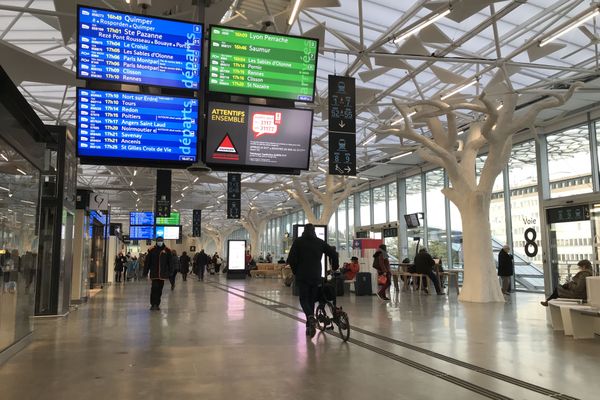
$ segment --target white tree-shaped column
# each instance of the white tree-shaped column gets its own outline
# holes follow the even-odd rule
[[[537,116],[542,110],[559,106],[565,103],[581,84],[575,82],[565,94],[548,93],[546,97],[519,114],[515,110],[519,96],[511,92],[500,96],[501,103],[492,102],[483,94],[473,103],[449,104],[443,101],[429,100],[406,104],[394,100],[394,104],[404,118],[399,128],[384,129],[381,133],[397,135],[402,138],[414,141],[422,146],[416,151],[421,158],[445,169],[447,173],[451,186],[442,190],[443,194],[458,208],[461,216],[463,229],[464,279],[460,300],[474,302],[505,302],[498,283],[493,257],[489,213],[492,191],[495,180],[507,164],[511,154],[513,134],[531,126]],[[457,110],[466,110],[481,114],[481,122],[471,123],[467,132],[460,137],[457,127]],[[419,110],[412,118],[425,121],[431,133],[431,138],[422,135],[413,129],[409,113],[411,107]],[[483,147],[487,147],[488,155],[481,171],[479,183],[476,178],[476,158]]]
[[[256,257],[259,250],[261,236],[265,227],[267,222],[266,218],[260,216],[258,210],[254,209],[250,209],[246,215],[242,217],[241,223],[248,233],[250,241],[251,251],[252,255]]]
[[[324,225],[328,225],[330,219],[338,209],[339,204],[358,188],[352,185],[349,178],[330,175],[326,175],[325,183],[321,187],[317,187],[314,181],[314,177],[307,175],[300,178],[294,178],[291,186],[285,189],[300,205],[303,209],[309,222],[313,224]],[[323,209],[318,220],[313,210],[311,202],[306,194],[312,194],[312,198],[315,203],[323,205]],[[306,183],[306,189],[302,184]]]

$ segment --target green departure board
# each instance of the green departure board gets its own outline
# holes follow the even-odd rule
[[[210,62],[208,88],[210,92],[217,92],[258,97],[265,97],[308,102],[313,102],[314,98],[318,44],[318,39],[306,38],[216,26],[212,26],[210,36]]]
[[[171,212],[169,217],[156,217],[155,221],[155,225],[180,225],[180,213],[178,212]]]

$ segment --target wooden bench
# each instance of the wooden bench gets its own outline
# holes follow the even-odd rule
[[[264,263],[257,263],[257,268],[250,271],[250,275],[253,277],[274,278],[281,278],[281,271],[284,264]]]
[[[417,290],[421,289],[423,279],[429,279],[429,277],[425,274],[414,273],[401,271],[392,271],[392,277],[395,288],[399,291],[399,287],[398,277],[405,277],[403,286],[402,291],[408,290],[409,286],[409,282],[410,278],[418,279],[418,283],[416,288]],[[432,288],[433,286],[433,282],[431,282]],[[418,291],[421,292],[423,291]]]

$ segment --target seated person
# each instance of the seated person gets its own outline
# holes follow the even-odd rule
[[[592,276],[592,263],[586,259],[578,262],[578,265],[580,269],[578,273],[568,282],[555,288],[553,292],[546,300],[541,302],[541,305],[548,307],[548,301],[561,297],[564,298],[578,299],[587,300],[587,292],[585,279],[590,276]]]
[[[286,264],[286,259],[285,261],[284,257],[282,257],[278,260],[277,264]]]
[[[350,263],[345,263],[340,272],[343,274],[345,280],[354,280],[357,273],[359,272],[360,266],[358,262],[358,258],[354,256],[353,256]]]
[[[421,248],[418,253],[415,257],[414,261],[416,272],[420,274],[424,274],[428,276],[432,281],[434,285],[437,294],[441,295],[445,294],[440,287],[440,283],[437,276],[434,271],[435,262],[431,256],[425,248]],[[428,294],[427,287],[427,280],[425,279],[422,286],[424,291]]]
[[[271,254],[269,253],[268,252],[265,259],[267,263],[271,263],[273,262],[273,258]]]

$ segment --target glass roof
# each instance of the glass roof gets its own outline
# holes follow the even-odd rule
[[[460,0],[452,1],[451,13],[404,40],[394,42],[412,27],[447,8],[448,1],[348,0],[304,0],[292,26],[286,25],[294,0],[223,0],[206,9],[208,22],[258,29],[270,13],[278,32],[324,38],[318,64],[317,83],[319,98],[315,105],[311,171],[303,179],[312,179],[317,187],[324,183],[319,167],[326,168],[327,152],[327,75],[332,74],[349,74],[357,79],[357,102],[359,114],[357,123],[358,167],[364,177],[380,177],[397,172],[408,166],[390,163],[390,158],[406,151],[395,136],[374,135],[374,130],[399,118],[391,99],[408,102],[438,97],[476,78],[478,83],[460,91],[459,95],[469,101],[496,80],[497,74],[510,77],[510,86],[521,95],[521,105],[540,98],[540,92],[577,79],[589,80],[596,76],[598,32],[597,17],[561,36],[544,47],[539,46],[540,39],[568,24],[595,7],[587,0],[533,0],[525,1]],[[45,124],[75,124],[75,12],[77,3],[135,12],[142,11],[124,0],[0,0],[0,61]],[[138,197],[131,189],[141,194],[138,208],[149,209],[154,176],[152,170],[121,167],[80,166],[79,185],[110,192],[115,208],[122,207],[124,215]],[[244,207],[257,207],[271,212],[274,208],[296,204],[283,189],[291,178],[272,175],[254,174],[245,177],[248,186]],[[183,170],[175,174],[175,189],[179,196],[182,187],[203,184],[202,189],[182,198],[178,205],[184,210],[214,203],[215,193],[223,194],[225,174],[216,172],[194,184],[194,176]],[[154,0],[146,14],[192,20],[199,14],[194,0]],[[593,88],[577,93],[571,101],[558,109],[543,111],[540,120],[556,117],[570,111],[598,103]],[[458,123],[467,124],[478,116],[466,111]],[[223,204],[214,207],[216,213],[223,214]],[[357,184],[365,182],[357,179],[349,182]]]

